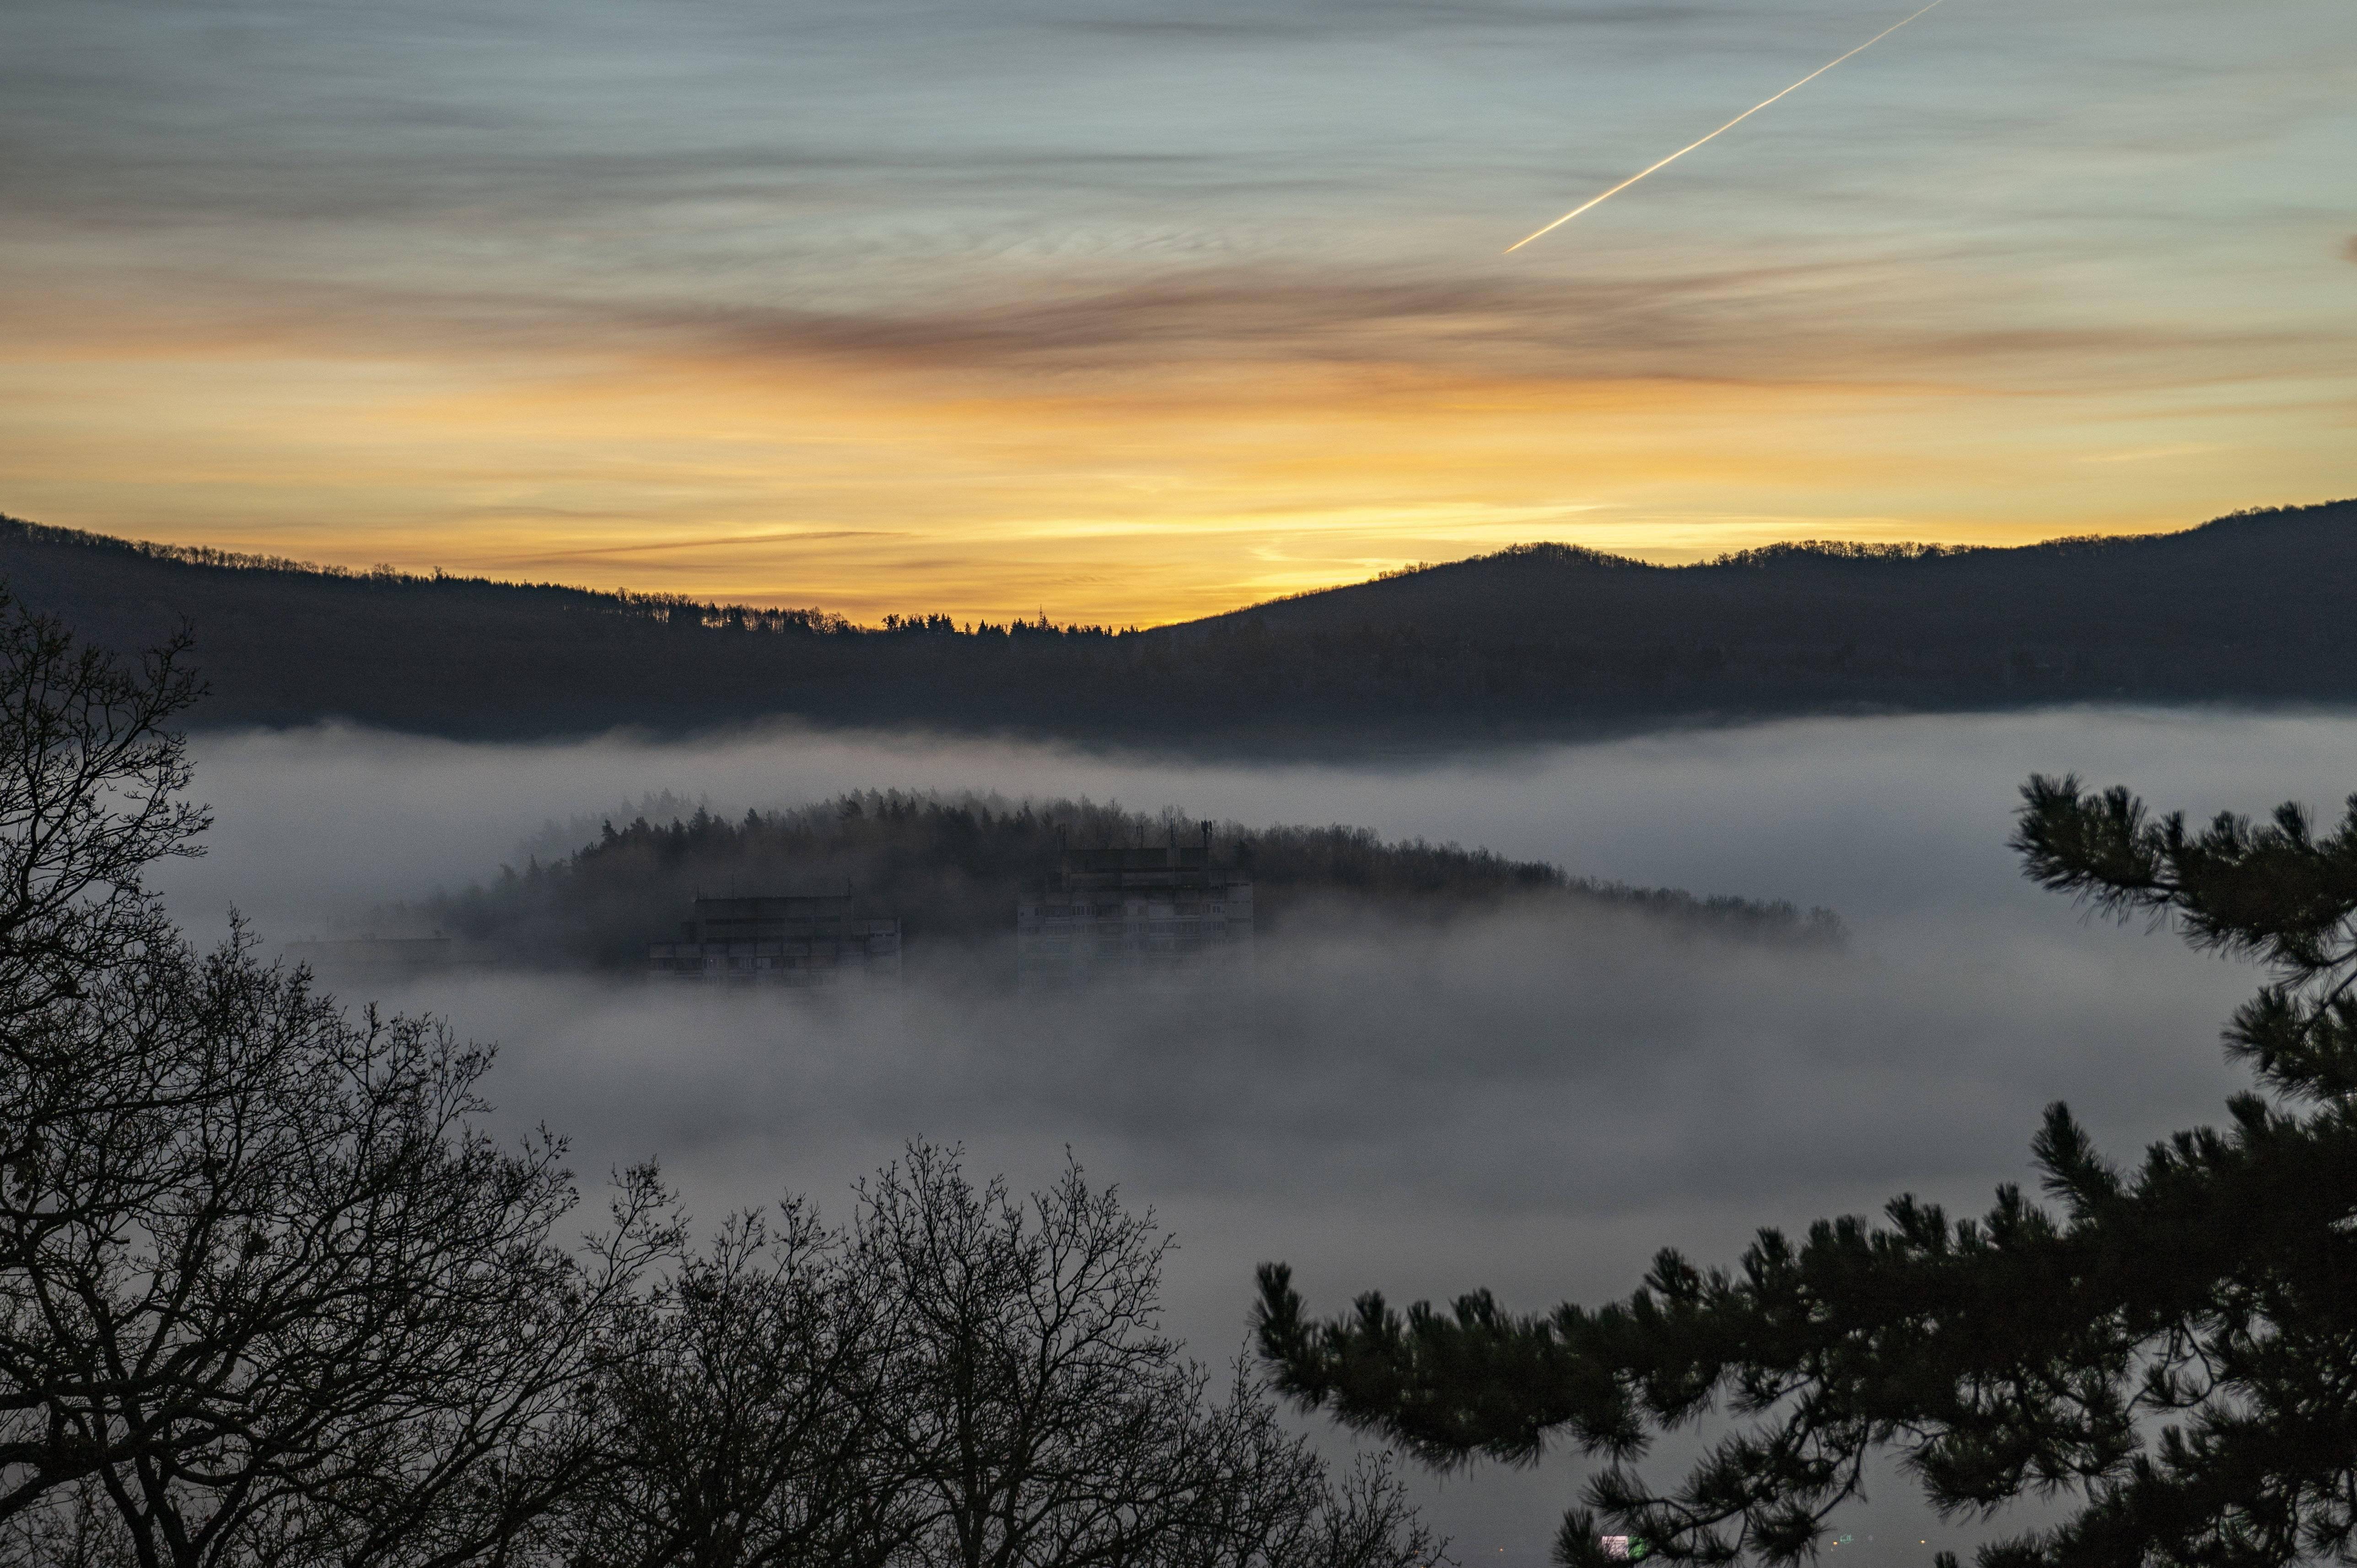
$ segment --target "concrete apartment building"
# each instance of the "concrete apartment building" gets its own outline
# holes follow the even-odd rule
[[[1023,888],[1017,911],[1018,979],[1025,986],[1047,988],[1083,983],[1101,973],[1182,971],[1217,963],[1248,970],[1252,961],[1254,924],[1252,883],[1239,870],[1212,864],[1208,841],[1203,847],[1114,847],[1079,852],[1053,878]]]
[[[648,961],[651,974],[676,981],[807,987],[843,984],[896,987],[901,979],[901,935],[899,918],[860,916],[852,895],[695,898],[694,918],[683,923],[680,940],[650,944]]]

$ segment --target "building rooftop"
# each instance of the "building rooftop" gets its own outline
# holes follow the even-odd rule
[[[1119,889],[1218,887],[1246,883],[1246,875],[1234,867],[1214,865],[1209,846],[1109,846],[1078,851],[1069,854],[1051,885],[1071,891],[1106,891]]]

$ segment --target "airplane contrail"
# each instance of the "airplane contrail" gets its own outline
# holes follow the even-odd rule
[[[1943,2],[1932,0],[1927,5],[1770,97],[1763,101],[1704,136],[1652,165],[1506,248],[1505,254],[1519,250],[1723,134],[1743,121],[1878,42]]]

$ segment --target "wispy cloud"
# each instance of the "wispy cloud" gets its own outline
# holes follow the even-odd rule
[[[2203,455],[2219,450],[2218,444],[2196,442],[2142,447],[2123,451],[2091,454],[2077,459],[2082,462],[2108,464],[2146,462]]]
[[[27,0],[0,67],[0,484],[8,508],[69,523],[332,559],[628,575],[643,585],[869,607],[967,575],[960,614],[1028,613],[1053,585],[1135,584],[1163,597],[1059,607],[1082,618],[1156,618],[1477,544],[1551,501],[1611,509],[1610,548],[1704,550],[1710,518],[1790,514],[1812,532],[1986,538],[2167,524],[2269,498],[2357,489],[2341,422],[2353,365],[2344,278],[2285,188],[2334,173],[2312,153],[2341,110],[2339,0],[2292,0],[2257,23],[2184,0],[1949,7],[1757,135],[1728,136],[1582,225],[1577,242],[1498,263],[1504,242],[1856,41],[1855,8],[1471,0],[933,3],[695,0],[667,8],[241,1],[188,10]],[[2082,460],[2197,444],[2165,462]]]

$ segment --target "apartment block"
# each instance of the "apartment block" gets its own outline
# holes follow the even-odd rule
[[[1049,988],[1084,983],[1097,975],[1182,971],[1217,965],[1248,971],[1253,957],[1253,884],[1240,870],[1213,864],[1207,830],[1204,846],[1111,846],[1071,854],[1055,876],[1023,887],[1017,909],[1017,975],[1026,987]]]
[[[844,984],[898,986],[901,977],[901,932],[899,918],[859,914],[853,895],[696,897],[692,919],[683,922],[678,940],[650,944],[647,963],[651,975],[674,981],[805,987]]]

